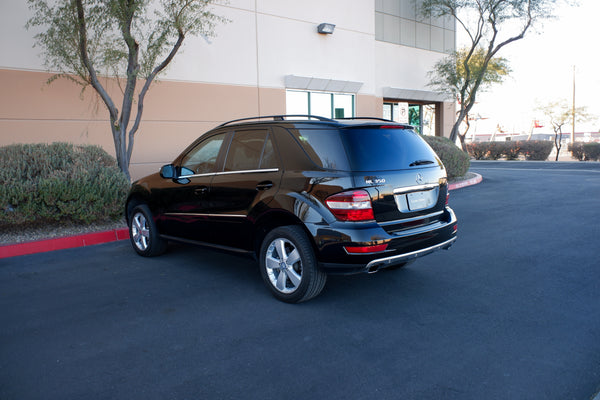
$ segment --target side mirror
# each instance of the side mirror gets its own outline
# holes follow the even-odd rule
[[[170,164],[161,167],[160,172],[160,176],[165,179],[175,179],[176,177],[176,170],[174,165]]]

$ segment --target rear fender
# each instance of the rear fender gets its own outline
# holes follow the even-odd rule
[[[286,194],[292,206],[290,209],[299,220],[306,224],[316,224],[323,223],[330,224],[334,223],[336,219],[329,209],[324,206],[317,198],[308,193],[304,192],[298,193],[291,192]]]

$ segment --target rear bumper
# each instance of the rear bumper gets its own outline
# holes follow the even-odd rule
[[[382,258],[374,260],[368,263],[365,268],[365,272],[373,273],[378,271],[379,269],[411,261],[415,259],[432,253],[438,250],[442,249],[446,250],[450,248],[456,239],[456,237],[451,238],[451,239],[439,244],[423,249],[404,254]]]
[[[378,226],[344,231],[337,230],[337,235],[332,235],[332,231],[328,230],[327,238],[331,239],[320,248],[319,259],[321,269],[330,274],[343,274],[372,273],[381,269],[413,261],[417,258],[430,254],[438,250],[450,248],[456,239],[457,218],[452,210],[447,208],[448,212],[446,222],[433,224],[429,230],[421,228],[416,229],[412,232],[406,231],[401,235],[388,234]],[[373,245],[374,244],[388,244],[387,250],[382,252],[360,255],[350,255],[343,250],[345,246]],[[321,241],[324,236],[314,238]],[[337,237],[339,240],[330,240]]]
[[[423,249],[403,254],[388,257],[380,258],[371,261],[367,264],[352,264],[330,263],[320,263],[320,267],[326,272],[330,274],[337,274],[346,275],[364,273],[374,273],[382,269],[393,266],[406,263],[415,260],[415,259],[432,253],[438,250],[446,250],[450,248],[456,239],[454,236],[453,238],[439,244]]]

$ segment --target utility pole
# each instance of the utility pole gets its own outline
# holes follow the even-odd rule
[[[572,125],[571,144],[573,145],[575,142],[575,98],[576,80],[575,75],[576,67],[574,64],[573,69],[573,85],[572,106]]]

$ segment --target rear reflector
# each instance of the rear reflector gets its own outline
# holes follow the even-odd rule
[[[412,126],[408,125],[383,125],[378,128],[383,129],[403,129],[401,130],[413,129]]]
[[[330,211],[334,214],[337,219],[343,221],[365,221],[374,220],[374,216],[371,203],[371,199],[368,193],[364,190],[357,190],[339,193],[328,197],[325,202]]]
[[[344,247],[347,253],[350,254],[361,254],[374,253],[381,252],[386,250],[388,245],[386,244],[380,244],[382,245],[360,246],[346,246]]]

